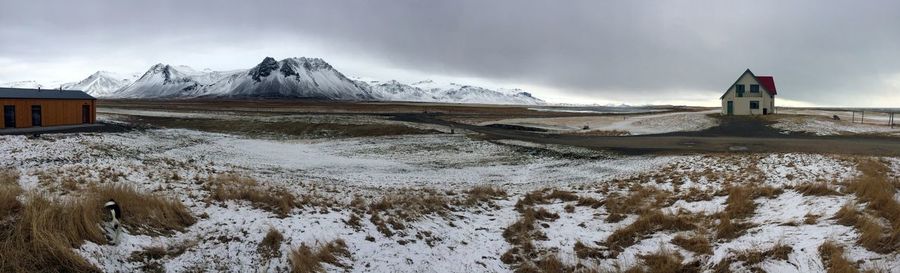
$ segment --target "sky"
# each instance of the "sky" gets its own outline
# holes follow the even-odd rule
[[[267,57],[321,57],[349,77],[412,82],[427,79],[495,87],[522,88],[552,103],[719,105],[718,97],[748,68],[758,75],[774,75],[781,105],[816,106],[900,107],[900,1],[814,1],[810,0],[716,1],[630,1],[434,0],[248,1],[244,0],[186,1],[159,0],[149,1],[93,0],[66,1],[0,0],[0,82],[27,80],[54,82],[77,81],[98,70],[141,74],[154,64],[163,63],[219,70],[248,69]]]

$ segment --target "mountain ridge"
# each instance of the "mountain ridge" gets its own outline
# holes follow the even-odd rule
[[[546,102],[521,89],[492,89],[456,83],[442,84],[428,79],[407,84],[395,80],[383,81],[368,81],[350,79],[321,58],[307,57],[293,57],[280,60],[270,57],[266,57],[252,68],[226,71],[214,71],[210,69],[196,70],[188,66],[157,63],[144,72],[127,76],[105,71],[97,71],[81,81],[61,84],[57,88],[82,90],[96,97],[144,99],[159,98],[301,98],[354,101],[396,101],[538,105]],[[38,86],[48,88],[33,81],[14,82],[21,87]]]

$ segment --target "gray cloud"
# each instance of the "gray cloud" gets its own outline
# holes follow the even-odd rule
[[[275,46],[309,40],[329,49],[325,60],[361,58],[371,63],[371,69],[381,66],[417,71],[421,73],[492,79],[497,81],[543,86],[565,94],[623,101],[663,100],[722,91],[747,67],[759,74],[774,75],[783,98],[829,105],[870,105],[900,102],[900,2],[890,1],[651,1],[193,1],[3,1],[0,5],[0,61],[51,63],[53,58],[77,56],[89,58],[110,54],[126,58],[131,55],[150,59],[174,48],[202,52],[210,48],[255,46],[254,52],[265,52],[265,45]]]

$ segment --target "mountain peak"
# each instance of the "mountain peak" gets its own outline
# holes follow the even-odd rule
[[[301,67],[305,69],[310,71],[322,69],[325,70],[333,70],[333,67],[322,59],[318,58],[296,57],[291,58],[287,58],[281,61],[281,62],[290,64],[294,66]]]
[[[160,71],[165,69],[170,68],[170,65],[161,63],[154,64],[156,65],[151,66],[150,70],[156,71]]]
[[[260,82],[262,78],[269,76],[273,70],[277,69],[279,66],[278,62],[272,57],[265,57],[258,65],[251,69],[248,73],[256,82]]]

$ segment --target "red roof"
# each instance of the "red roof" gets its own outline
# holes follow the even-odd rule
[[[757,81],[773,96],[777,94],[776,88],[773,77],[771,76],[756,76]]]

